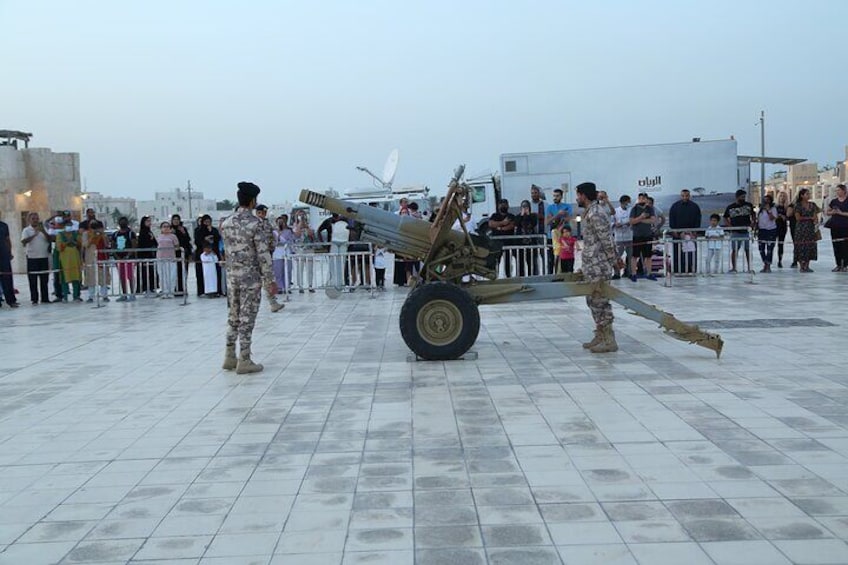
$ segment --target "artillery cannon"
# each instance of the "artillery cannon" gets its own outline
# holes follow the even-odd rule
[[[401,335],[408,346],[418,357],[429,360],[457,359],[466,353],[476,341],[480,326],[479,305],[554,299],[590,295],[597,292],[641,316],[658,323],[673,337],[710,349],[720,356],[724,344],[720,336],[706,332],[628,294],[605,282],[585,282],[579,272],[495,280],[501,244],[494,240],[468,232],[462,219],[468,196],[468,187],[460,181],[465,168],[461,166],[455,172],[444,200],[432,222],[392,213],[363,204],[354,203],[306,190],[301,191],[299,201],[333,212],[362,224],[361,240],[382,246],[399,255],[423,261],[420,279],[408,295],[402,307],[399,320]],[[465,275],[473,275],[469,284],[461,283]]]

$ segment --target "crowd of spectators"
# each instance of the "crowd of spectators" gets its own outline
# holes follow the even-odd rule
[[[212,298],[226,295],[226,273],[222,266],[225,253],[222,237],[209,215],[200,216],[191,234],[178,214],[159,224],[156,234],[150,217],[142,217],[136,232],[125,217],[119,218],[117,229],[107,230],[91,208],[79,223],[65,210],[45,220],[31,212],[19,238],[25,256],[31,303],[110,301],[113,271],[117,273],[118,301],[133,302],[137,296],[169,298],[185,294],[189,266],[194,263],[197,295]],[[729,244],[729,273],[737,273],[744,265],[751,271],[751,241],[756,241],[764,273],[771,273],[774,264],[783,269],[785,255],[791,254],[792,264],[803,273],[812,273],[811,263],[817,260],[822,229],[830,229],[836,272],[848,272],[848,190],[840,183],[835,196],[823,208],[811,200],[810,189],[802,188],[791,203],[785,193],[767,194],[759,208],[747,200],[747,191],[739,190],[722,215],[712,214],[706,227],[702,227],[702,212],[688,190],[683,189],[667,215],[673,257],[666,267],[677,273],[718,273],[727,240]],[[278,216],[271,225],[266,207],[259,205],[255,214],[267,223],[274,274],[280,293],[311,292],[321,284],[354,290],[359,285],[371,286],[372,267],[377,289],[385,289],[386,249],[361,243],[362,224],[332,213],[313,231],[304,210]],[[563,202],[563,190],[552,190],[552,203],[546,203],[541,188],[534,184],[514,214],[507,199],[498,200],[498,209],[480,224],[516,254],[502,253],[498,259],[505,277],[572,272],[580,246],[579,218],[570,204]],[[597,200],[609,210],[616,250],[623,266],[612,278],[656,279],[658,246],[667,219],[648,194],[639,193],[634,206],[629,195],[622,195],[615,207],[601,190]],[[0,293],[7,306],[18,307],[11,269],[14,248],[7,224],[0,221]],[[395,255],[393,283],[402,288],[420,273],[420,260]],[[316,281],[317,254],[325,251],[335,258],[327,281]],[[398,214],[423,219],[417,203],[402,200]],[[791,252],[786,252],[787,234],[791,240]],[[472,230],[476,229],[470,217],[465,218]],[[707,253],[699,264],[698,253]]]

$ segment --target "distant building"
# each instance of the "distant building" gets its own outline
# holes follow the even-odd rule
[[[156,192],[153,200],[141,200],[137,202],[138,217],[148,216],[152,217],[154,225],[163,221],[169,220],[173,214],[179,214],[185,223],[193,226],[195,219],[205,214],[215,217],[216,213],[216,201],[212,199],[206,199],[202,192],[190,191],[191,198],[189,203],[189,194],[187,190],[177,188],[168,192]]]
[[[89,192],[84,195],[85,199],[83,205],[83,209],[94,209],[97,217],[103,222],[107,228],[116,227],[118,219],[122,216],[125,216],[133,221],[138,220],[137,203],[135,199],[127,197],[117,197],[105,195],[98,192]]]
[[[70,210],[74,218],[79,219],[85,203],[81,196],[79,153],[54,153],[50,148],[28,148],[29,140],[32,136],[28,133],[2,130],[0,136],[4,141],[0,143],[0,219],[7,223],[10,229],[14,255],[13,268],[14,272],[26,272],[25,254],[20,242],[20,233],[30,212],[37,212],[43,220],[62,210]],[[20,149],[19,144],[26,148]]]

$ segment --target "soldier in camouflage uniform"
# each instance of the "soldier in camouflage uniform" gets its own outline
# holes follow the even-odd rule
[[[223,368],[227,370],[235,369],[238,374],[252,373],[262,371],[263,365],[251,361],[251,338],[261,298],[261,291],[264,286],[274,295],[278,290],[272,274],[271,258],[268,252],[268,236],[259,219],[252,214],[260,188],[253,183],[241,182],[238,186],[238,209],[224,221],[221,231],[226,251],[226,268],[230,287],[229,294],[228,330],[226,337],[226,352]],[[240,345],[238,358],[236,358],[236,342]]]
[[[269,255],[271,257],[276,246],[276,237],[271,223],[267,218],[268,207],[260,204],[256,208],[256,215],[260,220],[262,227],[266,232],[268,241],[269,248],[268,251]],[[276,312],[284,308],[284,305],[278,302],[276,295],[267,290],[266,295],[271,311]]]
[[[581,225],[583,237],[582,270],[584,280],[588,282],[597,282],[609,280],[618,261],[611,232],[611,223],[608,207],[599,202],[597,189],[594,183],[587,182],[576,186],[576,198],[578,205],[584,209]],[[596,326],[594,339],[582,345],[594,353],[616,352],[618,348],[613,331],[613,312],[609,301],[597,291],[585,298],[592,314]]]

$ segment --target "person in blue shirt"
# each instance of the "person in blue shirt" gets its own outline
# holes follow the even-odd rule
[[[571,205],[562,202],[564,192],[560,189],[553,189],[553,203],[548,205],[545,210],[545,233],[547,238],[548,256],[548,263],[547,274],[552,274],[555,262],[555,258],[553,254],[552,229],[561,223],[570,228],[570,222],[573,210]]]

